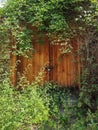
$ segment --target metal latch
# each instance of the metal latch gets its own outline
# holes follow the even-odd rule
[[[45,70],[49,72],[53,70],[53,66],[45,66],[45,68],[44,66]]]

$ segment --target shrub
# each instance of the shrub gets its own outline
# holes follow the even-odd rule
[[[40,130],[45,130],[47,128],[49,130],[61,130],[65,129],[64,130],[68,128],[72,122],[73,118],[74,115],[75,117],[75,114],[71,114],[76,111],[76,108],[74,107],[76,104],[77,103],[73,103],[71,96],[72,96],[71,94],[71,90],[65,87],[61,87],[56,84],[49,83],[45,83],[44,85],[39,88],[38,89],[38,90],[41,95],[41,98],[42,96],[44,100],[45,99],[49,107],[49,117],[48,121],[45,122],[41,125]]]
[[[34,87],[34,83],[26,88],[19,91],[11,86],[9,81],[10,80],[6,79],[4,81],[0,86],[0,126],[1,130],[30,130],[35,127],[39,130],[89,130],[97,130],[98,126],[98,112],[97,110],[94,114],[89,110],[88,110],[84,112],[84,108],[83,110],[78,107],[78,103],[76,99],[74,103],[72,94],[73,90],[67,88],[63,88],[59,86],[59,88],[57,84],[48,83],[44,83],[46,84],[40,86],[36,85]]]
[[[25,130],[30,129],[30,125],[31,126],[34,124],[39,124],[44,121],[48,119],[48,110],[47,106],[44,105],[44,101],[42,99],[34,86],[29,86],[28,88],[21,91],[20,92],[16,90],[11,86],[10,85],[8,81],[7,81],[2,84],[0,84],[0,117],[0,129],[3,130],[18,130],[16,129],[22,130],[20,129]]]

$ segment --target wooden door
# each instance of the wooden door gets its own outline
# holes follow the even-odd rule
[[[44,82],[45,80],[49,80],[49,75],[47,71],[45,73],[45,68],[46,64],[48,67],[49,61],[49,52],[48,48],[49,50],[48,46],[49,44],[42,45],[38,44],[33,44],[35,51],[33,55],[32,53],[32,56],[28,58],[27,58],[20,56],[19,55],[18,59],[20,62],[17,67],[17,74],[19,73],[21,78],[21,76],[23,76],[31,83],[36,80],[38,81],[36,82],[41,82],[39,81]],[[18,76],[19,78],[19,75]]]
[[[28,58],[21,56],[16,56],[12,54],[11,53],[11,58],[10,63],[13,73],[12,77],[11,75],[11,80],[14,85],[16,85],[19,80],[19,77],[25,77],[27,81],[28,81],[31,83],[34,81],[39,77],[38,75],[42,73],[41,81],[42,83],[45,81],[52,81],[64,86],[77,86],[79,85],[80,73],[80,65],[79,56],[77,55],[77,51],[79,48],[79,47],[78,43],[74,40],[70,43],[72,47],[72,52],[68,54],[67,53],[62,55],[61,52],[62,47],[65,47],[65,45],[61,46],[62,45],[53,45],[49,44],[48,40],[46,39],[44,45],[37,44],[33,42],[33,46],[35,50],[34,54],[30,55],[32,56]],[[39,79],[38,79],[37,80],[41,80]]]
[[[49,48],[50,46],[49,57],[50,69],[51,69],[49,73],[50,73],[49,76],[51,81],[56,82],[61,85],[69,87],[67,86],[79,86],[80,80],[80,58],[78,54],[79,45],[78,45],[77,41],[74,40],[70,42],[70,44],[72,48],[71,52],[69,53],[62,54],[61,51],[62,48],[66,48],[66,45],[50,45]]]

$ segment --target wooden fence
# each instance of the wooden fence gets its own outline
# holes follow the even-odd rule
[[[50,44],[47,38],[46,38],[43,45],[35,43],[32,40],[33,47],[34,45],[35,53],[29,58],[28,58],[21,56],[17,56],[11,53],[10,58],[11,74],[11,80],[14,86],[15,85],[17,84],[19,75],[17,74],[24,75],[31,84],[32,82],[41,70],[43,67],[45,72],[43,78],[43,82],[46,81],[52,81],[57,83],[61,85],[69,87],[70,86],[79,86],[80,74],[80,59],[78,54],[79,44],[77,41],[78,40],[71,40],[70,44],[71,46],[71,52],[65,53],[67,52],[62,52],[67,49],[65,48],[69,45],[63,44],[57,44],[57,43],[53,45]]]

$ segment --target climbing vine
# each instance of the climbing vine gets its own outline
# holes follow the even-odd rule
[[[5,4],[4,8],[0,9],[0,12],[2,23],[0,27],[0,30],[3,32],[2,28],[6,28],[5,29],[7,33],[8,34],[12,35],[15,40],[16,44],[14,47],[16,51],[16,54],[23,55],[28,54],[28,50],[29,51],[34,47],[31,44],[32,39],[34,38],[36,34],[41,36],[39,37],[42,37],[46,34],[49,38],[49,39],[51,43],[53,37],[57,36],[58,39],[62,40],[62,38],[67,38],[69,39],[75,36],[80,35],[81,32],[85,31],[85,27],[87,23],[88,25],[94,22],[94,21],[91,22],[95,9],[94,5],[95,5],[94,1],[93,3],[89,0],[41,0],[7,0],[6,4]],[[35,28],[36,29],[31,29],[31,28]],[[41,43],[41,41],[38,42]]]

